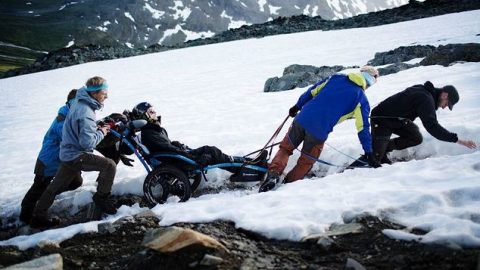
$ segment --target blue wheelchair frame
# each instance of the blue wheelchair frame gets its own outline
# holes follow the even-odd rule
[[[152,172],[152,170],[163,163],[161,160],[163,158],[171,158],[182,161],[187,164],[194,166],[196,169],[192,171],[195,174],[202,173],[204,176],[209,170],[219,168],[219,169],[236,168],[234,167],[242,168],[246,168],[265,173],[269,170],[264,167],[254,165],[250,165],[241,163],[222,163],[213,165],[209,165],[204,167],[201,166],[193,160],[176,153],[155,153],[149,154],[149,150],[143,145],[136,141],[135,140],[133,144],[128,138],[130,134],[131,137],[136,136],[134,131],[132,136],[130,133],[131,132],[130,128],[124,127],[124,131],[123,134],[115,130],[111,129],[110,131],[112,134],[120,139],[120,144],[125,144],[137,157],[145,168],[148,173]],[[148,156],[146,158],[143,153],[144,153]]]

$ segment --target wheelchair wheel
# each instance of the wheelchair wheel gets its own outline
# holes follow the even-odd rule
[[[191,197],[191,189],[190,182],[184,172],[171,165],[161,165],[148,174],[144,182],[143,188],[144,190],[144,194],[151,208],[157,204],[164,204],[170,196],[178,196],[181,202],[185,202]]]

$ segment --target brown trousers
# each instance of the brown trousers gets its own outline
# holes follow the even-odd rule
[[[279,149],[272,161],[269,167],[269,171],[271,171],[282,174],[288,162],[289,156],[293,155],[293,150],[297,148],[303,141],[302,153],[295,166],[287,175],[285,179],[287,183],[296,181],[304,178],[307,173],[311,170],[315,161],[313,158],[317,159],[319,157],[324,145],[324,142],[318,140],[311,135],[300,125],[294,121],[288,132],[280,144]]]
[[[100,171],[97,180],[98,184],[97,188],[97,192],[103,194],[110,194],[111,189],[116,172],[116,163],[111,159],[99,156],[89,153],[84,153],[72,161],[66,162],[62,162],[54,178],[40,198],[37,203],[33,214],[36,216],[46,216],[48,210],[53,203],[56,195],[61,191],[66,189],[74,180],[81,176],[81,171]]]

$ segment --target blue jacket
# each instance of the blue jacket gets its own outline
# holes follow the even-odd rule
[[[58,110],[58,115],[52,123],[50,127],[45,135],[42,143],[42,147],[38,156],[38,159],[43,163],[45,167],[43,173],[44,176],[50,177],[55,175],[58,168],[60,164],[59,154],[60,148],[60,144],[62,137],[62,130],[64,123],[64,121],[69,112],[69,105],[64,105]]]
[[[369,116],[370,108],[368,100],[364,92],[367,85],[363,76],[358,73],[352,73],[347,75],[340,74],[336,74],[327,79],[318,82],[301,95],[296,105],[301,110],[294,120],[313,136],[321,141],[326,141],[330,132],[336,124],[350,118],[354,118],[358,132],[358,136],[363,148],[366,153],[372,153],[372,148],[371,135],[369,129]]]
[[[76,97],[76,103],[71,107],[63,128],[62,141],[60,147],[60,160],[64,162],[72,161],[85,152],[93,152],[95,147],[104,137],[103,132],[97,128],[95,110],[99,110],[103,107],[101,103],[91,97],[84,88],[78,90]]]

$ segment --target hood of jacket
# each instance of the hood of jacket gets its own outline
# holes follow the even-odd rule
[[[89,95],[85,87],[83,87],[79,89],[76,95],[76,98],[77,102],[83,101],[84,102],[90,106],[93,110],[99,110],[103,108],[103,104],[102,104]]]
[[[434,87],[433,83],[431,83],[430,81],[426,81],[423,86],[425,90],[427,90],[432,96],[434,100],[435,104],[435,109],[438,110],[439,100],[440,90]]]
[[[350,73],[346,76],[348,76],[349,80],[353,82],[355,84],[359,86],[364,90],[367,88],[367,83],[365,79],[361,73]]]
[[[62,106],[58,111],[58,114],[63,115],[65,117],[67,116],[70,110],[70,107],[67,105]]]

